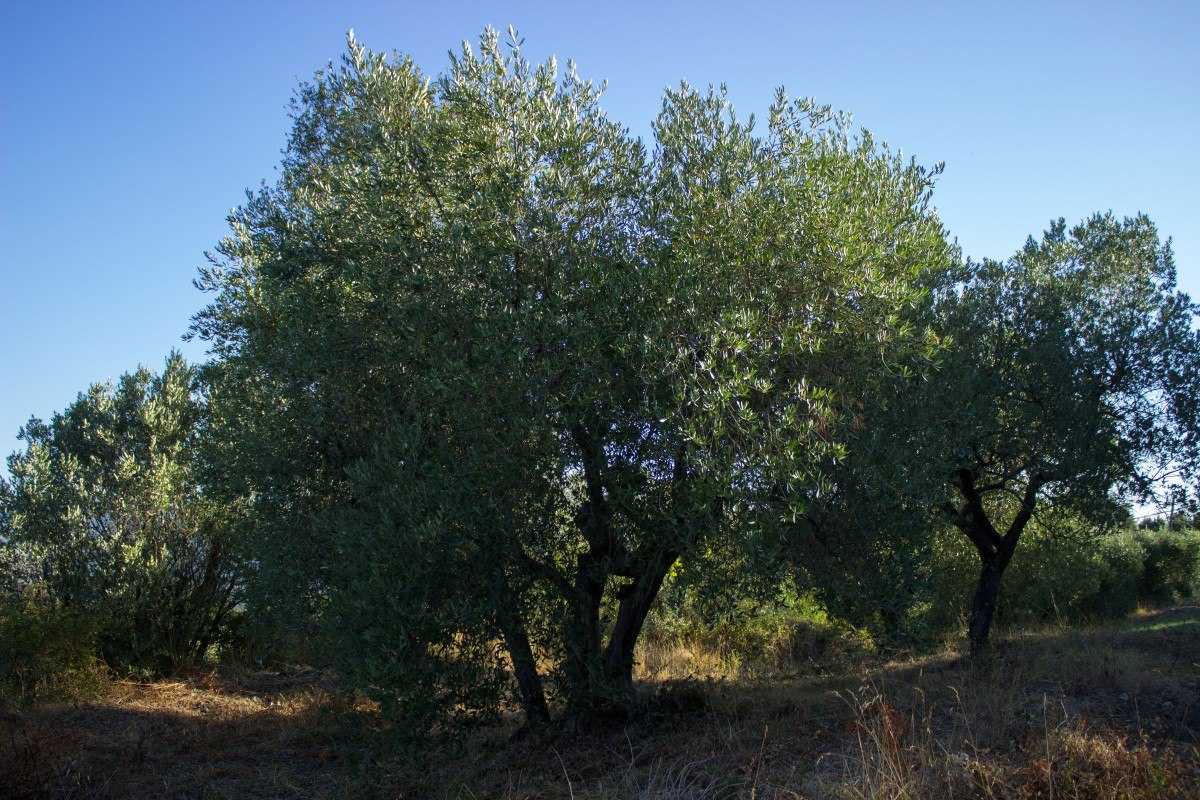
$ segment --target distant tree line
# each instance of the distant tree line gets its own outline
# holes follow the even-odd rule
[[[6,594],[93,619],[98,651],[109,664],[159,672],[197,661],[224,642],[267,647],[293,637],[398,713],[429,720],[490,714],[515,700],[534,724],[557,714],[621,714],[633,700],[636,647],[665,583],[684,570],[709,593],[798,581],[835,615],[895,633],[926,591],[931,567],[953,557],[973,573],[966,641],[972,654],[985,651],[1006,571],[1032,527],[1094,541],[1128,520],[1128,505],[1194,485],[1200,434],[1200,308],[1177,288],[1172,251],[1148,218],[1096,214],[1071,227],[1059,219],[1004,261],[963,259],[931,203],[939,170],[903,158],[829,108],[778,93],[762,125],[734,113],[723,89],[668,89],[648,144],[605,115],[600,88],[551,62],[534,65],[490,29],[434,78],[405,57],[369,52],[351,38],[346,55],[299,88],[279,180],[248,195],[196,282],[211,297],[190,328],[212,354],[199,368],[172,354],[160,375],[142,370],[90,389],[49,422],[29,421],[0,490],[0,545]]]

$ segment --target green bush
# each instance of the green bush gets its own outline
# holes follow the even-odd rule
[[[47,603],[44,599],[27,595],[0,602],[0,699],[20,705],[49,701],[74,701],[96,696],[105,683],[105,668],[96,656],[97,629],[94,621]]]
[[[996,619],[1003,624],[1014,625],[1055,621],[1071,623],[1121,618],[1135,610],[1142,597],[1143,565],[1146,555],[1141,535],[1121,532],[1100,535],[1070,520],[1057,519],[1043,525],[1031,525],[1004,577]],[[955,531],[947,531],[938,542],[929,601],[926,607],[925,625],[932,632],[948,633],[965,623],[979,568],[970,545]]]
[[[1086,616],[1103,619],[1114,619],[1124,617],[1136,609],[1138,604],[1138,585],[1142,578],[1146,556],[1146,552],[1137,537],[1129,533],[1122,532],[1099,540],[1096,552],[1098,579],[1095,592],[1089,597],[1081,599],[1080,608]]]
[[[1056,620],[1073,621],[1082,615],[1081,611],[1097,593],[1099,588],[1099,561],[1095,542],[1079,543],[1052,535],[1029,536],[1016,554],[1005,576],[998,614],[1009,624],[1033,623]]]
[[[723,662],[733,671],[751,674],[768,673],[813,660],[835,660],[848,653],[862,650],[870,646],[868,633],[832,616],[810,592],[800,590],[791,579],[782,579],[772,593],[749,591],[724,593],[720,599],[707,596],[702,588],[671,575],[660,596],[660,600],[648,620],[644,643],[648,646],[693,648],[720,655]]]
[[[1139,531],[1135,536],[1145,552],[1145,566],[1137,585],[1138,600],[1151,604],[1166,604],[1200,596],[1200,531],[1169,532],[1164,531]]]
[[[96,653],[113,669],[153,676],[201,662],[226,639],[242,585],[240,552],[235,545],[241,516],[238,502],[221,502],[201,488],[199,455],[193,450],[205,415],[197,370],[173,353],[159,375],[142,368],[122,376],[115,384],[95,384],[47,422],[32,418],[18,433],[26,447],[8,458],[10,480],[0,479],[0,590],[16,593],[36,582],[49,607],[67,607],[95,622]]]
[[[1145,555],[1140,543],[1129,534],[1122,532],[1098,536],[1081,531],[1039,531],[1017,555],[1005,577],[1000,612],[1007,623],[1059,621],[1070,623],[1122,618],[1136,609],[1138,601],[1137,585],[1142,576]]]

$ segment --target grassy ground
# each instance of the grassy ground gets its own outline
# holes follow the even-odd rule
[[[688,663],[705,663],[704,655],[654,654],[656,674],[645,682],[650,699],[636,720],[595,730],[558,729],[552,736],[512,738],[513,728],[501,726],[438,743],[419,758],[400,756],[386,744],[396,739],[368,705],[346,700],[328,676],[313,672],[197,675],[178,682],[115,683],[101,700],[70,706],[46,706],[0,717],[0,796],[14,798],[500,798],[507,800],[556,797],[601,800],[757,798],[1200,798],[1200,607],[1145,612],[1120,625],[1094,629],[1030,631],[1002,639],[987,663],[966,663],[953,653],[891,661],[863,658],[846,670],[814,678],[810,668],[767,679],[687,678]]]

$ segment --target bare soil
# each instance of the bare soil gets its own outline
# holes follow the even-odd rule
[[[41,798],[592,798],[596,800],[747,798],[1200,798],[1200,607],[1182,607],[1141,613],[1122,624],[1088,629],[1047,629],[1014,634],[1000,640],[988,659],[972,662],[953,652],[888,661],[866,658],[841,674],[754,680],[667,677],[645,682],[646,706],[635,718],[587,729],[562,724],[543,734],[518,736],[516,721],[439,738],[418,749],[396,746],[405,737],[370,704],[339,690],[335,676],[315,671],[198,673],[171,682],[115,682],[98,701],[3,712],[0,716],[0,796],[13,800]]]

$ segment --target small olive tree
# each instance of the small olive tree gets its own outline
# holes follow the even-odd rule
[[[10,482],[0,483],[4,525],[0,538],[10,591],[35,596],[96,623],[101,654],[113,666],[165,671],[199,661],[224,632],[238,598],[239,578],[232,540],[234,510],[218,505],[200,491],[195,475],[194,446],[203,411],[195,369],[173,353],[159,375],[142,368],[122,376],[115,384],[96,384],[48,422],[33,418],[19,432],[26,449],[9,457]]]
[[[963,279],[941,297],[942,324],[954,343],[926,400],[944,419],[931,433],[944,435],[953,495],[943,506],[946,517],[971,543],[979,557],[980,573],[970,613],[969,640],[973,653],[985,646],[1004,572],[1030,520],[1044,503],[1097,523],[1117,521],[1123,514],[1122,500],[1149,497],[1169,476],[1193,474],[1197,463],[1198,432],[1197,403],[1200,398],[1200,337],[1195,326],[1197,306],[1178,290],[1171,250],[1145,215],[1121,220],[1110,215],[1096,215],[1069,230],[1061,219],[1006,262],[987,261],[966,265]]]

